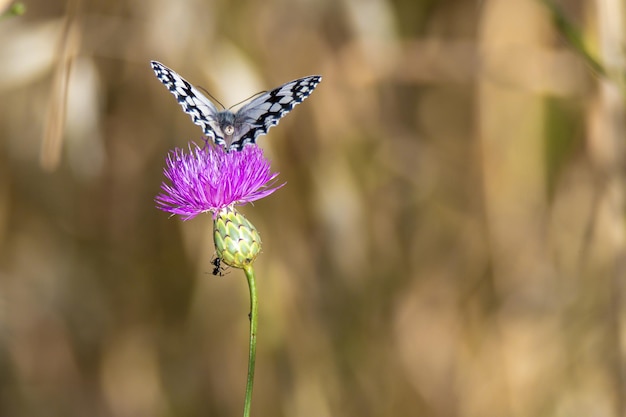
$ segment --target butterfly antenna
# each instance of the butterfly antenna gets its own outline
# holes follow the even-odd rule
[[[212,95],[209,91],[204,88],[200,86],[198,86],[198,88],[205,92],[211,99],[221,106],[221,108],[225,110],[226,109],[224,105]]]
[[[257,93],[256,93],[249,97],[229,107],[229,110],[243,103],[251,100],[256,97],[265,93],[267,93],[267,91],[262,91]]]

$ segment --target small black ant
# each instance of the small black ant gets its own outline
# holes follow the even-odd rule
[[[211,261],[211,263],[214,267],[212,274],[216,276],[224,276],[224,269],[222,266],[222,262],[221,258],[217,257]]]

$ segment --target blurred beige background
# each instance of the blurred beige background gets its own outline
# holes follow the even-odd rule
[[[560,2],[564,17],[581,31],[585,43],[607,70],[607,76],[596,73],[558,31],[548,8],[535,0],[277,0],[255,1],[144,0],[89,1],[31,0],[25,16],[0,19],[0,417],[65,416],[234,416],[242,412],[247,362],[248,294],[243,273],[231,269],[225,277],[213,277],[210,215],[183,222],[154,208],[167,151],[202,136],[150,70],[149,59],[160,60],[228,105],[300,76],[322,74],[324,79],[312,96],[258,142],[288,185],[270,197],[242,209],[264,237],[263,252],[256,263],[260,305],[257,374],[252,410],[254,416],[316,417],[371,416],[495,417],[512,416],[626,416],[624,361],[625,345],[624,142],[624,3],[617,0]]]

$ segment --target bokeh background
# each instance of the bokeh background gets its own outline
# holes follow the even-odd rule
[[[263,1],[191,0],[28,0],[25,14],[0,19],[0,417],[65,416],[235,416],[242,412],[247,363],[248,291],[242,271],[230,269],[224,277],[213,277],[210,215],[184,222],[154,208],[167,151],[201,139],[201,133],[154,76],[148,61],[159,60],[228,105],[297,77],[321,73],[324,79],[312,96],[258,142],[288,185],[272,196],[242,209],[264,237],[263,252],[255,264],[260,302],[257,371],[252,410],[254,416],[327,417],[431,416],[435,417],[572,416],[626,416],[624,358],[626,343],[624,200],[624,2],[616,0],[543,2],[532,0],[267,0]]]

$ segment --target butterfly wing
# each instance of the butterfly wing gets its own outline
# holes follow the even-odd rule
[[[157,77],[168,89],[176,98],[178,102],[186,113],[189,114],[193,122],[201,127],[205,135],[209,137],[217,144],[222,146],[226,146],[223,133],[217,121],[216,117],[218,111],[211,101],[181,76],[171,69],[156,61],[151,61],[151,65]]]
[[[236,131],[228,149],[242,150],[248,144],[254,144],[258,136],[264,135],[273,126],[277,125],[280,119],[292,110],[294,106],[300,103],[309,96],[321,80],[321,76],[315,75],[298,79],[287,83],[254,99],[245,105],[236,113],[235,120]]]

